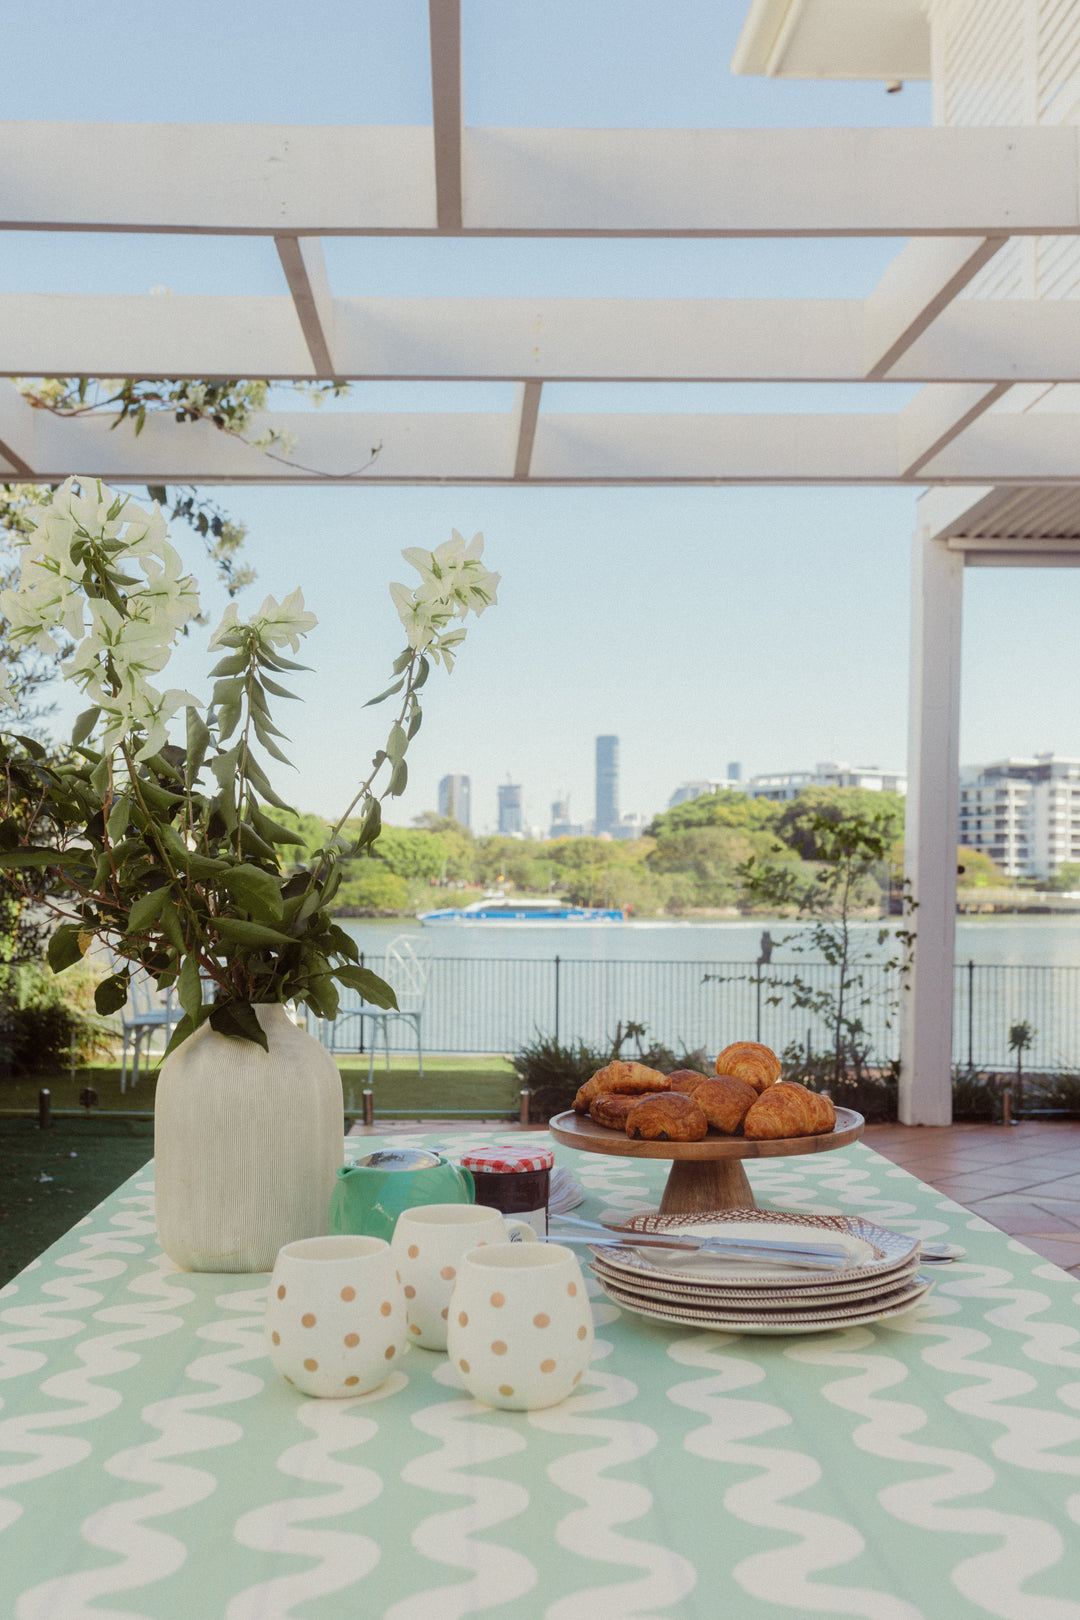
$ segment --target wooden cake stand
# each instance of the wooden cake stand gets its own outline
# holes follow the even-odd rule
[[[693,1214],[708,1210],[757,1207],[741,1161],[751,1158],[766,1158],[813,1154],[845,1147],[860,1138],[866,1122],[861,1114],[838,1106],[834,1131],[816,1136],[757,1141],[713,1134],[697,1142],[675,1143],[631,1139],[619,1131],[602,1126],[570,1109],[553,1117],[549,1123],[551,1135],[559,1143],[583,1151],[627,1157],[672,1160],[672,1164],[660,1206],[661,1214]]]

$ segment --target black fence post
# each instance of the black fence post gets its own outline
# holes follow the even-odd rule
[[[362,1011],[359,1017],[359,1031],[358,1050],[359,1054],[363,1054],[364,1050],[364,1016]],[[365,954],[362,950],[359,957],[359,964],[362,969],[365,964]],[[371,1123],[366,1118],[364,1123]]]
[[[973,959],[969,959],[968,966],[968,1071],[973,1071],[973,1045],[974,963]]]
[[[759,962],[758,967],[758,974],[755,981],[756,1021],[756,1028],[755,1039],[759,1044],[761,1040],[761,966]]]
[[[557,954],[554,959],[555,976],[554,989],[554,1039],[557,1045],[559,1040],[560,1018],[560,958]]]

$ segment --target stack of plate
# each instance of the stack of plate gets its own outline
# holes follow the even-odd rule
[[[918,1240],[881,1228],[859,1217],[783,1215],[751,1208],[704,1215],[638,1216],[628,1221],[620,1237],[623,1242],[627,1232],[754,1238],[790,1242],[839,1242],[850,1254],[850,1265],[840,1270],[806,1270],[747,1260],[732,1261],[654,1248],[595,1248],[592,1268],[611,1299],[625,1309],[674,1324],[753,1334],[797,1334],[868,1324],[901,1314],[926,1295],[933,1283],[918,1272]]]

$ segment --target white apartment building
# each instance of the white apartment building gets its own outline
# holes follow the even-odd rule
[[[1048,752],[1028,758],[1009,759],[978,767],[961,768],[959,839],[962,845],[987,854],[1009,877],[1051,878],[1064,863],[1080,862],[1080,760],[1059,758]]]
[[[801,790],[811,786],[836,787],[855,787],[873,791],[889,791],[904,795],[907,789],[907,778],[904,772],[885,771],[876,766],[852,766],[846,762],[828,761],[817,764],[813,770],[755,775],[743,787],[751,797],[764,798],[781,803],[794,799]]]

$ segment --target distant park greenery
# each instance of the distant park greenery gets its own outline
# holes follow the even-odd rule
[[[386,826],[370,854],[345,862],[337,905],[355,915],[406,912],[474,898],[476,889],[501,888],[509,892],[557,896],[572,904],[627,908],[632,915],[680,917],[715,911],[776,914],[777,907],[756,894],[743,875],[751,863],[757,873],[775,868],[786,875],[793,896],[834,856],[832,832],[837,826],[873,819],[884,857],[860,887],[858,910],[876,915],[885,907],[889,886],[898,884],[902,854],[903,800],[899,795],[854,789],[806,788],[790,803],[779,805],[731,789],[703,796],[657,815],[642,837],[631,841],[590,837],[537,840],[494,835],[476,838],[453,819],[425,813],[411,829]],[[328,825],[315,815],[300,815],[293,828],[313,850],[324,844]],[[794,898],[786,909],[794,916],[799,908]]]

